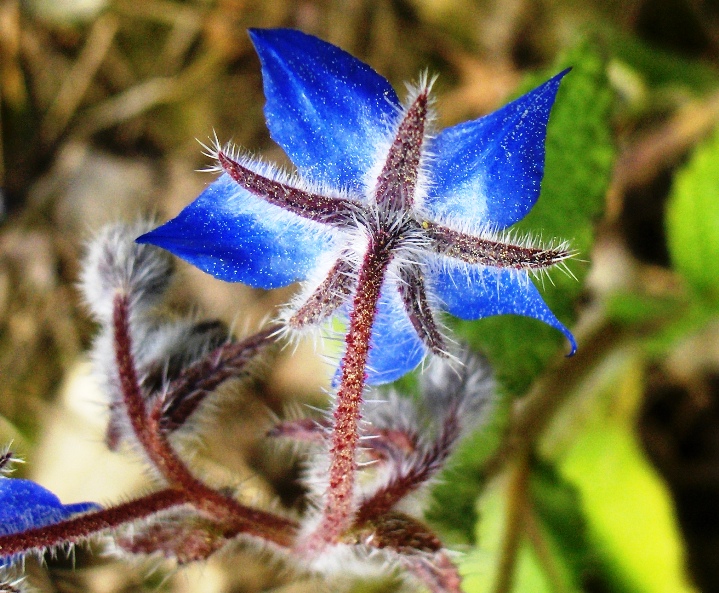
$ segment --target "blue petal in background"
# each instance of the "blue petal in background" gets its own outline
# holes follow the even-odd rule
[[[333,187],[361,191],[363,178],[372,166],[376,147],[386,135],[387,124],[397,118],[400,102],[390,83],[368,66],[342,50],[321,40],[298,31],[285,29],[254,29],[250,34],[261,61],[266,101],[265,113],[271,136],[285,151],[304,177]]]
[[[99,505],[92,503],[80,503],[68,505],[63,505],[53,493],[32,481],[22,479],[0,478],[0,534],[4,535],[23,532],[29,529],[49,525],[67,519],[76,514],[99,509]],[[0,567],[5,566],[14,559],[0,558]]]
[[[572,333],[561,323],[551,311],[532,282],[525,273],[472,266],[453,266],[449,265],[437,267],[432,283],[433,289],[443,302],[447,311],[457,317],[470,320],[497,315],[514,314],[535,318],[561,331],[570,342],[572,355],[578,347]]]
[[[396,287],[390,282],[385,282],[382,293],[371,339],[367,368],[369,384],[380,384],[394,381],[413,369],[421,362],[427,351],[425,346],[418,336],[407,315],[399,297]]]
[[[215,277],[232,282],[242,282],[254,287],[268,289],[280,287],[305,278],[324,249],[328,248],[328,241],[322,233],[309,233],[305,222],[296,217],[283,213],[279,208],[265,204],[235,183],[227,174],[223,174],[175,218],[139,238],[137,242],[154,244],[169,251]]]
[[[427,211],[442,219],[461,219],[478,223],[487,223],[500,230],[522,219],[537,201],[544,169],[546,128],[551,108],[554,103],[560,82],[569,70],[565,70],[545,83],[502,108],[482,118],[445,129],[432,142],[429,149],[436,155],[432,162],[432,183],[426,202]]]

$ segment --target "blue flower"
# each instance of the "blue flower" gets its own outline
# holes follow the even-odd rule
[[[222,175],[174,219],[138,239],[165,248],[215,277],[268,289],[303,280],[304,289],[284,315],[289,328],[300,329],[351,311],[361,277],[366,286],[375,281],[381,285],[367,368],[369,383],[391,382],[416,366],[427,352],[446,353],[446,341],[435,312],[441,309],[466,320],[509,313],[537,318],[564,333],[575,351],[574,337],[546,305],[529,277],[561,263],[573,254],[562,244],[542,247],[527,239],[518,239],[505,229],[525,217],[538,198],[544,166],[544,143],[548,117],[565,70],[532,91],[490,115],[433,134],[430,83],[423,79],[403,105],[386,79],[342,50],[297,30],[251,30],[251,37],[261,61],[266,101],[265,114],[272,138],[283,148],[297,168],[294,175],[218,146],[214,153]]]
[[[101,508],[93,503],[80,503],[65,505],[51,492],[34,482],[23,479],[0,478],[0,535],[6,535],[25,532],[30,529],[47,526],[67,519],[77,514]],[[0,558],[0,568],[12,562],[13,558]]]

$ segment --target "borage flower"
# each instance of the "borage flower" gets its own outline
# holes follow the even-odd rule
[[[466,320],[508,313],[534,317],[565,333],[574,352],[576,344],[569,330],[551,313],[529,276],[561,264],[572,254],[564,244],[543,247],[504,231],[527,214],[539,196],[544,164],[544,143],[549,113],[565,71],[496,112],[432,135],[431,84],[423,79],[403,106],[389,83],[369,67],[333,45],[294,30],[253,30],[250,35],[261,60],[269,131],[297,167],[297,174],[289,174],[220,146],[215,153],[222,175],[176,218],[138,240],[163,247],[218,278],[268,289],[303,280],[304,288],[285,315],[288,326],[297,330],[316,325],[338,312],[351,315],[344,369],[349,355],[360,357],[351,367],[375,384],[394,380],[418,365],[426,353],[447,354],[447,344],[435,312],[441,309]],[[363,377],[345,377],[363,383]]]

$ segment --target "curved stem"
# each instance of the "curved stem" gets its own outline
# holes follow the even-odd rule
[[[127,295],[118,295],[115,299],[113,322],[115,334],[116,361],[128,418],[136,436],[150,460],[171,486],[182,491],[187,500],[197,509],[205,512],[216,519],[234,526],[238,531],[259,537],[282,546],[289,546],[298,528],[295,522],[273,514],[248,507],[204,484],[194,476],[170,445],[161,427],[162,413],[161,408],[155,407],[152,414],[148,414],[132,356],[132,341],[129,326],[129,301]]]

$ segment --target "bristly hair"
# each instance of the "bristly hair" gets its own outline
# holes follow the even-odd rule
[[[15,455],[11,449],[12,443],[10,443],[1,449],[0,450],[0,477],[9,475],[15,471],[14,465],[20,463],[24,463],[23,459],[15,456]]]
[[[33,593],[37,590],[28,583],[25,576],[18,577],[13,569],[0,568],[0,593]]]
[[[89,241],[81,267],[80,288],[88,308],[95,318],[101,322],[108,322],[112,315],[114,298],[117,293],[128,294],[133,314],[140,314],[155,306],[165,294],[173,277],[174,263],[172,256],[167,252],[152,245],[135,243],[135,238],[156,226],[152,220],[140,220],[132,224],[120,223],[106,226]]]

